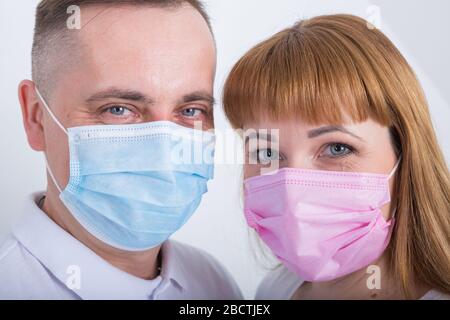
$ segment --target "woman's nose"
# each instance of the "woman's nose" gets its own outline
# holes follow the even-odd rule
[[[296,152],[298,153],[290,154],[287,158],[285,162],[284,160],[284,165],[285,167],[302,169],[313,169],[313,161],[312,157],[303,152]]]

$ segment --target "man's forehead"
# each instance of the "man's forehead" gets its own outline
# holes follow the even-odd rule
[[[129,38],[131,43],[135,37],[140,37],[140,41],[153,41],[168,42],[191,41],[194,39],[198,41],[209,41],[213,42],[213,37],[204,19],[199,12],[189,5],[185,4],[172,8],[166,8],[147,6],[113,5],[103,6],[99,5],[85,6],[81,8],[81,29],[78,34],[85,40],[101,41],[103,39],[109,39],[122,38],[122,40]]]
[[[206,67],[211,62],[215,68],[216,55],[213,37],[204,19],[194,8],[185,5],[175,8],[163,8],[140,6],[87,6],[81,14],[82,20],[82,28],[78,33],[78,40],[86,62],[90,60],[96,65],[104,65],[109,69],[113,63],[118,70],[122,65],[126,67],[134,64],[136,68],[145,68],[169,63],[174,68],[182,68],[187,61],[191,64],[201,64]]]
[[[213,39],[208,27],[202,16],[193,8],[188,7],[172,8],[162,8],[139,6],[87,6],[81,8],[82,29],[74,32],[78,32],[75,43],[79,42],[79,50],[82,56],[71,71],[77,73],[72,76],[80,78],[90,87],[100,85],[104,87],[137,88],[145,92],[150,88],[155,92],[173,90],[177,87],[187,92],[193,88],[186,88],[186,83],[207,83],[214,75],[216,58]],[[195,90],[208,90],[207,86],[203,85]]]

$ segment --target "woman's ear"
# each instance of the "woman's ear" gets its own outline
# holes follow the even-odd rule
[[[33,81],[29,80],[24,80],[20,82],[18,89],[18,94],[22,112],[23,123],[27,137],[28,142],[32,149],[36,151],[45,151],[45,139],[43,125],[43,109],[39,103],[35,90],[35,85]]]

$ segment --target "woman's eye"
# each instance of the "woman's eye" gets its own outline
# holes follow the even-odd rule
[[[195,117],[200,116],[203,112],[203,110],[196,108],[187,108],[182,110],[182,115],[184,116],[191,117]]]
[[[273,161],[279,160],[279,156],[277,151],[269,148],[267,149],[258,149],[256,152],[256,158],[259,164],[268,164]]]
[[[347,145],[339,143],[334,143],[329,145],[328,145],[325,151],[325,155],[328,156],[333,157],[337,157],[346,155],[352,153],[353,151],[351,147]]]
[[[115,116],[121,116],[128,115],[131,111],[127,108],[123,106],[111,106],[106,109],[106,111]]]

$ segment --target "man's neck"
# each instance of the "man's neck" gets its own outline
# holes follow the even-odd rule
[[[144,251],[135,252],[118,249],[108,245],[96,238],[83,228],[62,203],[57,196],[57,193],[50,189],[47,193],[45,198],[42,202],[41,208],[55,223],[103,259],[115,267],[136,277],[149,280],[156,278],[159,274],[161,269],[162,257],[161,246]]]

